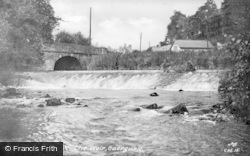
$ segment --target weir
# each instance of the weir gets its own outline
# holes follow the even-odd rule
[[[24,81],[20,87],[22,88],[37,89],[90,89],[159,89],[173,91],[177,91],[181,89],[185,91],[218,91],[219,80],[222,75],[225,71],[209,70],[202,70],[193,72],[183,73],[170,72],[168,73],[162,71],[148,70],[142,70],[140,71],[64,71],[42,72],[35,72],[23,73],[23,75],[30,77]]]

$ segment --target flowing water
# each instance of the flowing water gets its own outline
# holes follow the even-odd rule
[[[23,96],[19,98],[10,99],[6,98],[1,99],[0,104],[0,141],[62,141],[64,144],[64,155],[98,155],[102,156],[107,155],[115,155],[119,156],[136,155],[150,156],[187,155],[193,156],[206,155],[249,155],[250,149],[250,130],[249,126],[231,120],[226,122],[216,123],[212,121],[202,121],[196,120],[195,116],[187,115],[182,115],[170,116],[163,111],[183,102],[191,112],[192,107],[207,108],[214,104],[220,102],[217,91],[219,77],[221,73],[213,71],[181,74],[169,73],[163,73],[158,71],[110,72],[98,72],[61,72],[25,73],[24,75],[29,76],[28,80],[23,81],[19,90]],[[39,108],[39,104],[45,104],[45,94],[62,99],[64,104],[60,106]],[[164,107],[158,110],[152,110],[144,109],[139,106],[155,103]],[[68,97],[72,97],[77,98],[75,102],[71,104],[64,101]],[[148,96],[153,92],[157,92],[160,96],[154,97]],[[131,111],[135,108],[142,108],[139,112]],[[176,92],[182,88],[185,92]]]

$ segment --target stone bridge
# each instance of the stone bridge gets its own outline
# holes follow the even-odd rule
[[[43,50],[45,62],[43,69],[46,70],[87,70],[87,63],[92,60],[90,59],[101,54],[103,54],[107,53],[107,49],[105,48],[98,48],[90,46],[84,46],[72,44],[57,43],[55,44],[47,44],[43,46]]]

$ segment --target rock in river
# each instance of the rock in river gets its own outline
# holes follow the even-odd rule
[[[184,104],[180,104],[175,107],[165,112],[166,113],[179,114],[183,114],[188,113],[188,111],[185,105]]]
[[[75,102],[75,98],[66,98],[65,101],[69,103],[71,103]]]
[[[160,96],[155,92],[153,93],[151,93],[150,96]]]
[[[39,104],[38,107],[44,107],[44,105],[43,104]]]
[[[142,109],[139,108],[135,108],[135,109],[130,110],[132,111],[138,112]]]
[[[148,109],[160,109],[164,106],[158,106],[155,102],[154,104],[146,105],[142,105],[141,107]]]
[[[46,105],[49,106],[55,106],[62,105],[62,103],[60,99],[52,98],[53,99],[45,100],[46,101]]]
[[[47,94],[43,97],[46,98],[50,98],[52,97],[48,94]]]

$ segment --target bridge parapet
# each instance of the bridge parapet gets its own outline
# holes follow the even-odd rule
[[[105,54],[107,53],[107,49],[105,48],[99,48],[91,46],[85,46],[74,44],[58,43],[54,43],[56,44],[45,44],[43,47],[43,52],[61,53],[68,53],[84,55],[96,55]]]

